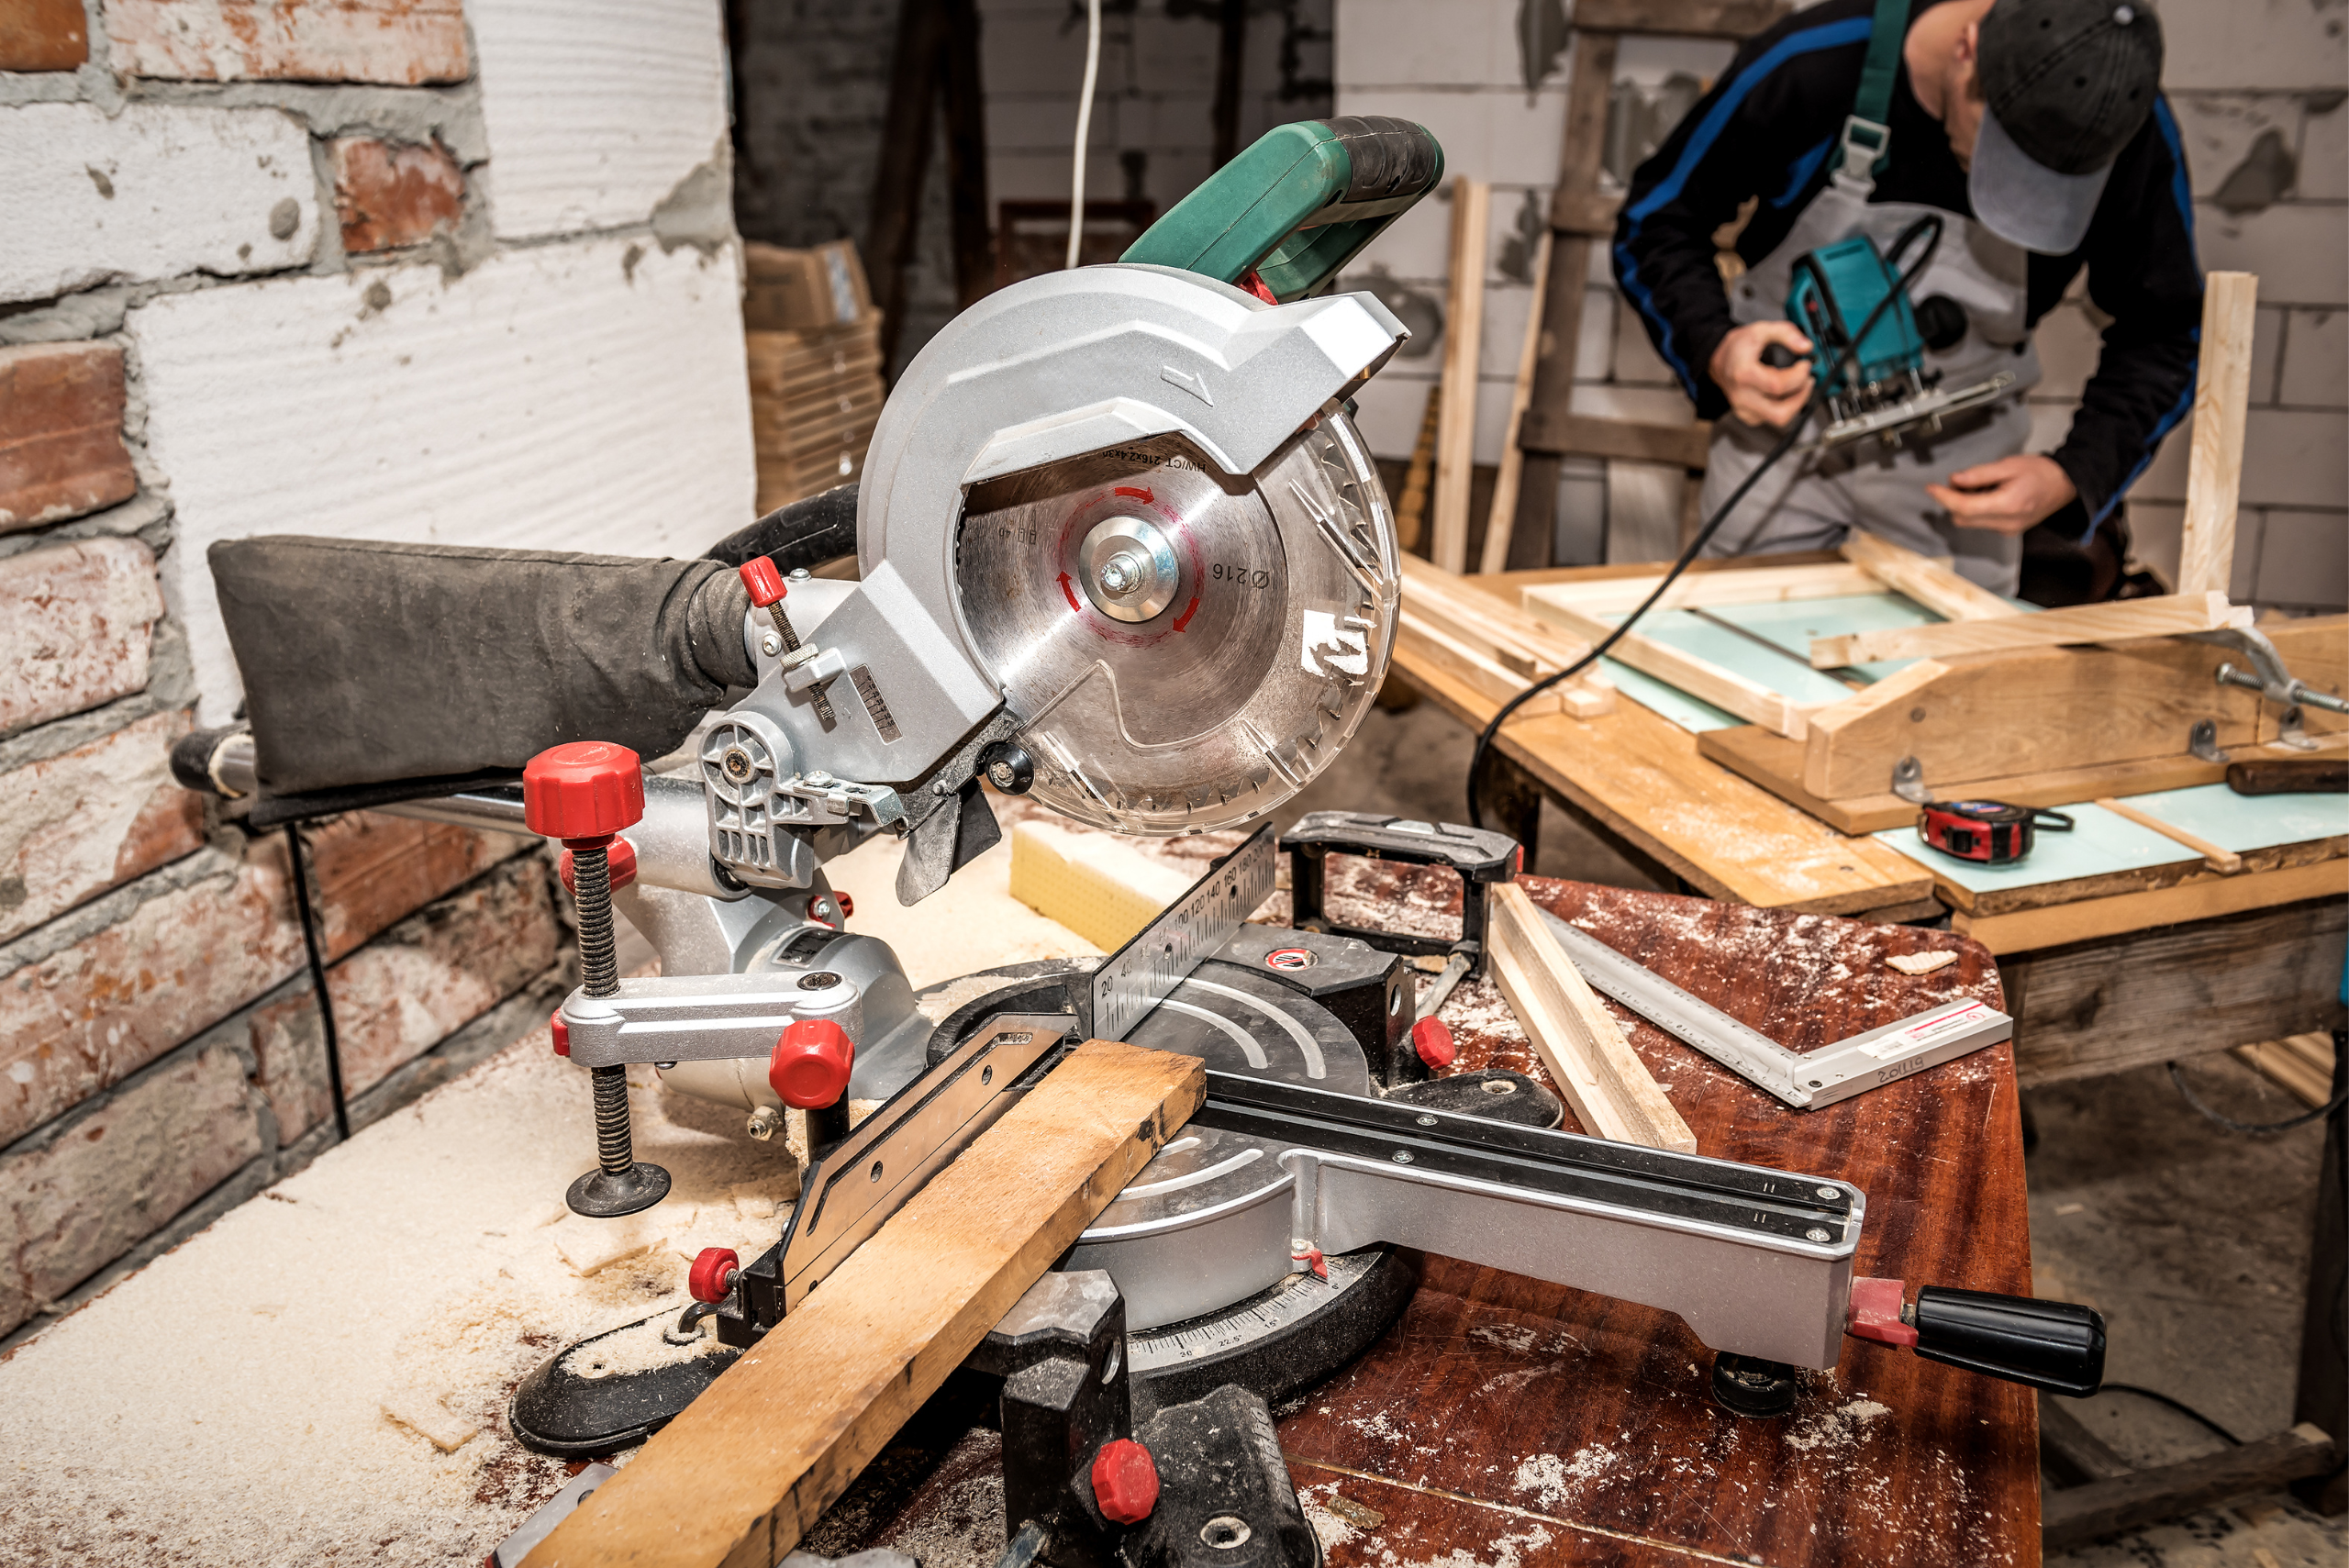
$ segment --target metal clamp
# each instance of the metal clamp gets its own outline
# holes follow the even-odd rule
[[[2214,674],[2217,683],[2259,692],[2264,698],[2284,707],[2314,706],[2332,712],[2349,714],[2349,701],[2311,686],[2293,676],[2272,642],[2261,632],[2252,628],[2229,628],[2192,634],[2198,640],[2237,649],[2247,655],[2254,668],[2246,670],[2231,662],[2221,663]]]

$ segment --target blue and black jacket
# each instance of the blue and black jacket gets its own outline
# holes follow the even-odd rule
[[[1831,158],[1854,100],[1871,29],[1871,0],[1829,0],[1792,15],[1741,47],[1731,66],[1633,178],[1617,226],[1613,260],[1619,284],[1704,417],[1720,417],[1728,404],[1705,370],[1716,347],[1734,325],[1712,237],[1749,198],[1759,198],[1734,247],[1750,265],[1776,249],[1805,206],[1829,183]],[[2157,100],[2148,122],[2120,156],[2081,249],[2069,256],[2029,258],[2027,321],[2036,324],[2086,266],[2089,301],[2111,322],[2104,328],[2101,356],[2065,442],[2052,454],[2079,489],[2082,509],[2049,520],[2069,533],[2091,528],[2112,510],[2192,403],[2203,289],[2193,241],[2189,181],[2177,128],[2165,101]],[[1877,174],[1872,200],[1924,205],[1971,217],[1965,172],[1951,151],[1943,127],[1916,101],[1904,63],[1892,92],[1890,164]]]

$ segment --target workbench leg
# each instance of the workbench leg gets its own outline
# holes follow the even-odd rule
[[[2344,1358],[2344,1345],[2349,1343],[2349,1261],[2344,1261],[2344,1229],[2349,1228],[2349,1137],[2343,1136],[2349,1106],[2327,1117],[2315,1214],[2315,1224],[2294,1420],[2314,1424],[2333,1437],[2337,1445],[2349,1436],[2349,1358]],[[2296,1485],[2293,1490],[2305,1503],[2330,1516],[2349,1509],[2349,1467]],[[2336,1030],[2332,1093],[2337,1098],[2349,1080],[2349,1051]]]
[[[1522,869],[1531,873],[1536,863],[1542,787],[1537,779],[1496,745],[1487,749],[1476,782],[1477,799],[1487,828],[1508,834],[1523,846]]]

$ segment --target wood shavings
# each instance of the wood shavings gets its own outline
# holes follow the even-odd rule
[[[790,1174],[787,1193],[784,1191],[784,1183],[753,1182],[734,1184],[730,1190],[736,1212],[740,1219],[747,1221],[770,1219],[776,1215],[783,1202],[796,1196],[800,1186],[800,1173],[796,1168]]]
[[[451,1452],[464,1445],[480,1429],[478,1424],[451,1413],[439,1399],[409,1392],[385,1400],[381,1407],[383,1415],[394,1423],[429,1440],[439,1451]]]
[[[665,1238],[666,1224],[653,1218],[657,1211],[619,1220],[569,1219],[558,1228],[551,1240],[556,1253],[582,1278],[593,1275],[613,1264],[645,1253],[659,1246]]]
[[[1931,952],[1890,955],[1885,960],[1887,964],[1905,974],[1919,976],[1933,973],[1956,962],[1959,954],[1950,950]]]

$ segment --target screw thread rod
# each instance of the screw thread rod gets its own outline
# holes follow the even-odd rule
[[[616,1064],[593,1068],[591,1073],[599,1168],[607,1174],[625,1175],[633,1167],[632,1140],[625,1066]]]
[[[598,847],[573,850],[574,897],[581,951],[583,990],[592,998],[616,995],[618,990],[607,847]]]

